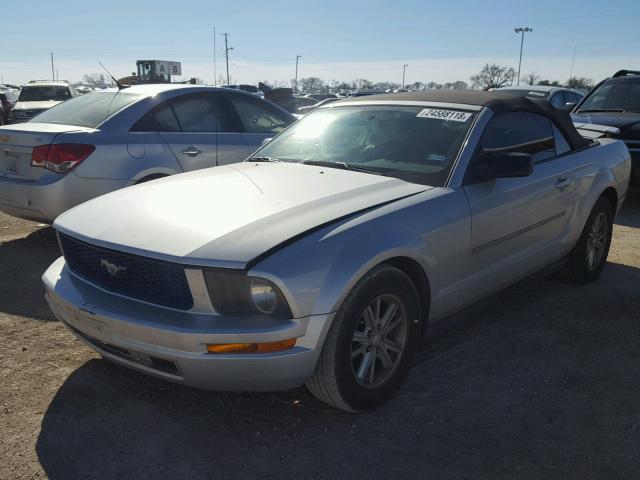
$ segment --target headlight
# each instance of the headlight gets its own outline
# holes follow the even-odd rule
[[[251,278],[250,288],[251,298],[254,306],[262,313],[268,315],[272,315],[276,310],[278,306],[278,297],[274,285],[264,279],[258,278]]]
[[[205,270],[204,274],[210,296],[215,310],[220,313],[230,315],[266,315],[281,318],[292,318],[290,309],[280,289],[268,279],[247,276],[245,272],[226,270]]]

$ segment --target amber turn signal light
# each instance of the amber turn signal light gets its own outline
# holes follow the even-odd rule
[[[240,343],[218,344],[207,344],[206,346],[209,353],[223,354],[226,353],[268,353],[286,350],[293,347],[296,342],[296,338],[276,342],[256,343]]]

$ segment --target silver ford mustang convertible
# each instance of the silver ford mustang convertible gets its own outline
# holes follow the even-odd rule
[[[356,411],[372,407],[389,398],[405,379],[424,331],[434,322],[535,273],[556,267],[564,280],[583,284],[597,279],[606,263],[614,218],[626,195],[632,163],[624,143],[606,138],[584,139],[571,123],[567,114],[546,103],[502,91],[389,94],[336,102],[315,111],[274,138],[243,163],[187,173],[114,192],[82,204],[57,218],[55,225],[64,257],[54,262],[43,276],[48,303],[57,317],[81,340],[110,360],[165,379],[205,389],[242,390],[288,389],[305,383],[318,398],[341,409]]]

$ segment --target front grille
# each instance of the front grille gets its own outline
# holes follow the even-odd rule
[[[107,290],[132,298],[155,304],[182,310],[189,310],[193,305],[193,299],[187,281],[184,268],[178,265],[91,245],[60,233],[59,238],[68,268],[77,275]]]

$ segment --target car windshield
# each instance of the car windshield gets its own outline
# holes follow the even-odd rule
[[[607,80],[596,89],[584,102],[580,107],[580,111],[640,111],[640,78],[622,78]]]
[[[124,92],[112,92],[100,92],[88,93],[84,95],[59,104],[35,117],[30,121],[41,123],[49,123],[80,126],[94,128],[104,121],[107,117],[144,97],[144,95]]]
[[[460,110],[404,106],[344,106],[317,110],[299,121],[254,154],[253,159],[281,161],[319,165],[395,177],[411,182],[435,186],[444,185],[473,119],[474,114]]]
[[[43,85],[41,86],[27,86],[23,87],[20,93],[18,101],[22,102],[39,101],[63,101],[72,97],[68,87],[62,86],[49,86]]]

